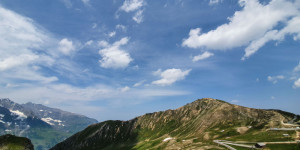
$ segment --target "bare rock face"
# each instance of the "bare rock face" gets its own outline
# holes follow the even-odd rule
[[[6,135],[0,136],[0,149],[3,150],[34,150],[34,147],[30,140],[26,138],[22,137],[18,137],[13,135],[7,134]]]
[[[171,143],[180,143],[170,136],[179,139],[192,139],[192,141],[203,142],[219,137],[219,135],[210,135],[210,131],[222,128],[227,128],[234,129],[233,133],[229,134],[244,134],[251,126],[251,129],[258,130],[275,127],[282,127],[282,122],[286,122],[295,118],[300,117],[291,113],[275,110],[254,109],[231,104],[223,101],[209,98],[203,98],[195,101],[177,109],[146,114],[128,121],[107,121],[92,125],[55,146],[50,150],[60,150],[67,149],[80,150],[87,149],[91,150],[104,149],[145,149],[152,148],[157,145],[166,145],[162,139],[170,139]],[[185,143],[186,141],[180,142]]]

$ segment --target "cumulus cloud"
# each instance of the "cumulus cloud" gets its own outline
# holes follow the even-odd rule
[[[300,86],[300,78],[294,82],[294,86],[292,87],[296,88],[299,88]]]
[[[177,69],[173,68],[174,69],[168,69],[162,72],[160,69],[154,72],[154,75],[157,75],[161,77],[161,79],[159,80],[153,81],[152,84],[163,86],[170,85],[176,82],[177,81],[182,80],[188,75],[191,70],[191,69],[183,71],[181,69]]]
[[[195,62],[197,61],[206,59],[210,57],[214,56],[214,54],[206,51],[205,52],[199,55],[193,57],[192,61]]]
[[[300,71],[300,61],[299,64],[295,67],[293,71],[296,72]]]
[[[146,2],[143,0],[125,0],[123,4],[119,9],[119,10],[127,12],[127,13],[131,12],[135,12],[135,14],[132,18],[135,22],[140,23],[143,21],[143,12],[142,7],[146,5]]]
[[[117,41],[111,45],[107,44],[102,44],[106,47],[105,48],[100,50],[99,53],[103,59],[99,60],[101,67],[106,68],[112,68],[116,69],[119,68],[123,68],[127,67],[132,60],[132,59],[128,53],[120,48],[120,46],[127,44],[129,39],[126,37],[124,38],[123,38],[119,41]]]
[[[286,35],[294,35],[294,39],[298,39],[300,32],[300,14],[299,7],[300,9],[299,1],[273,0],[266,5],[262,4],[257,0],[240,0],[239,2],[242,8],[242,10],[235,12],[233,16],[229,18],[229,23],[224,24],[206,33],[201,33],[201,28],[191,29],[188,38],[183,40],[182,45],[192,48],[201,48],[201,47],[214,50],[226,50],[234,48],[243,46],[247,46],[245,50],[245,56],[241,59],[245,59],[252,55],[267,42],[271,40],[283,40]],[[284,27],[281,29],[277,29],[277,25],[280,23],[283,23]]]
[[[271,83],[275,84],[279,81],[277,80],[281,80],[285,78],[283,75],[280,75],[276,76],[269,76],[267,77],[268,81],[273,82]]]
[[[72,52],[76,50],[74,45],[72,44],[74,43],[70,40],[66,38],[62,39],[59,43],[59,48],[58,48],[62,53],[66,55],[70,55]]]

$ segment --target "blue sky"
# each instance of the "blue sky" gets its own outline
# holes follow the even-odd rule
[[[147,0],[49,0],[45,1],[29,0],[1,0],[0,8],[0,97],[6,97],[20,103],[24,103],[30,101],[93,117],[100,121],[117,119],[126,120],[150,112],[176,108],[200,98],[208,97],[225,100],[232,103],[249,107],[280,109],[300,114],[300,2],[295,0],[269,0],[265,1],[251,0],[184,0],[151,1]]]

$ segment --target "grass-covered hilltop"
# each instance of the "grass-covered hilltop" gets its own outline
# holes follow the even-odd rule
[[[232,104],[219,100],[208,98],[202,98],[177,109],[173,110],[169,110],[146,114],[127,121],[107,121],[92,125],[82,131],[77,133],[69,138],[53,147],[51,150],[63,150],[67,149],[78,150],[97,150],[102,149],[106,150],[115,149],[131,149],[136,150],[155,149],[225,149],[229,148],[236,149],[249,149],[258,143],[266,149],[287,149],[295,150],[299,149],[299,136],[300,116],[290,113],[278,110],[268,110],[249,108]]]
[[[6,135],[0,136],[0,150],[34,150],[34,147],[30,140],[26,138],[22,137],[18,137],[13,135],[7,134]]]

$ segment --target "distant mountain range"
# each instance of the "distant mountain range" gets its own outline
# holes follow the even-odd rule
[[[86,117],[85,116],[63,111],[59,109],[47,107],[43,105],[39,104],[29,103],[23,104],[19,104],[14,102],[9,99],[0,99],[0,135],[9,134],[13,134],[19,136],[23,136],[31,139],[33,143],[38,150],[48,149],[57,143],[65,139],[71,135],[83,129],[91,124],[97,123],[97,120]]]
[[[230,147],[232,150],[245,147],[254,147],[254,146],[271,148],[272,146],[278,149],[293,150],[300,149],[300,146],[296,144],[300,137],[299,129],[300,123],[300,116],[290,113],[278,110],[269,110],[249,108],[232,104],[219,100],[208,98],[204,98],[193,102],[174,110],[170,110],[146,114],[128,121],[106,121],[91,125],[82,131],[79,132],[53,147],[51,150],[115,150],[122,149],[126,150],[131,149],[138,150],[175,149],[226,149]]]

